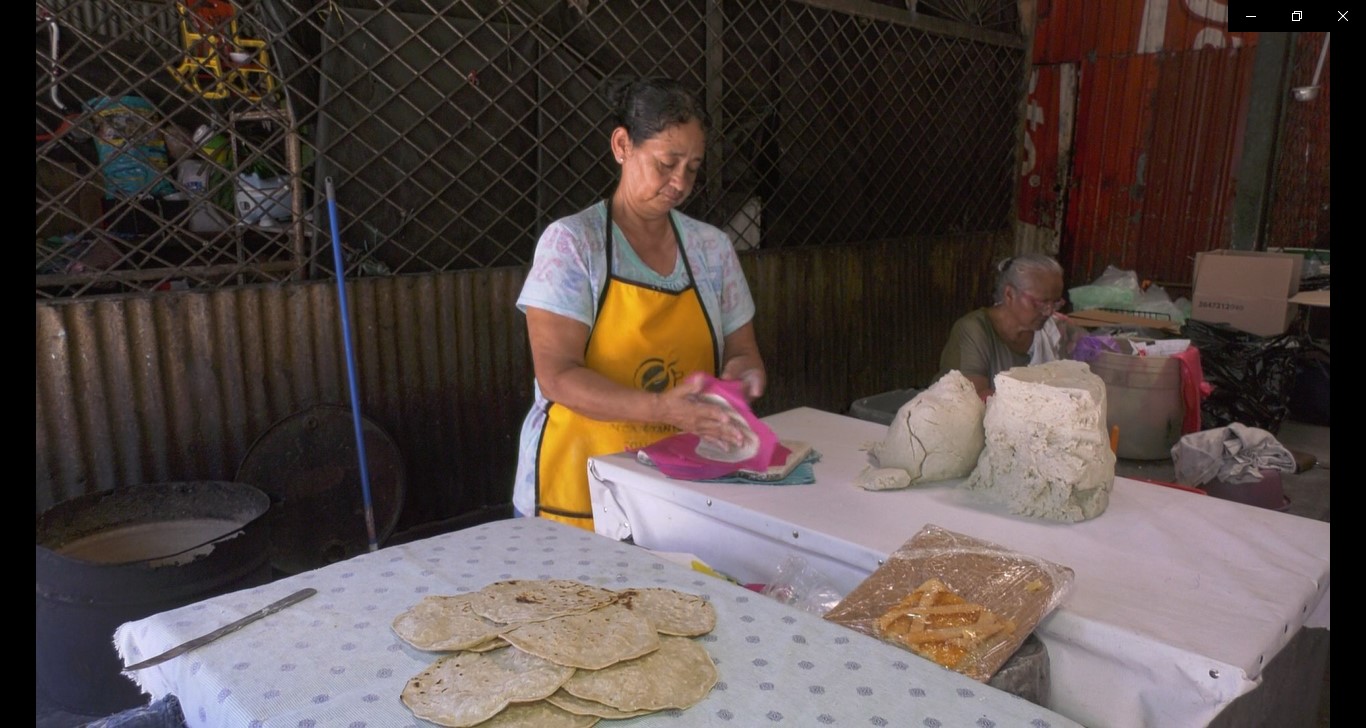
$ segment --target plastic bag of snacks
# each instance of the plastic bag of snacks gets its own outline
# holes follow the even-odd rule
[[[1075,573],[1070,568],[930,524],[886,558],[885,562],[823,617],[828,620],[907,649],[938,664],[985,683],[1003,666],[1040,622],[1069,594]]]

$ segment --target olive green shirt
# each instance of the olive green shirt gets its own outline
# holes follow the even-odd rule
[[[1016,354],[996,332],[990,321],[988,308],[983,307],[963,316],[955,322],[940,358],[940,370],[935,377],[936,381],[949,371],[955,369],[966,375],[979,375],[985,377],[993,389],[995,375],[1010,368],[1071,357],[1078,340],[1086,335],[1086,331],[1072,323],[1060,314],[1055,314],[1045,326],[1045,332],[1035,332],[1032,351]],[[1037,347],[1039,358],[1033,356]]]
[[[1029,365],[1031,359],[1030,352],[1015,353],[996,332],[990,321],[987,308],[983,307],[964,315],[953,324],[946,344],[941,353],[936,381],[950,370],[957,370],[966,375],[977,375],[985,377],[989,383],[994,383],[995,374],[1013,367]]]

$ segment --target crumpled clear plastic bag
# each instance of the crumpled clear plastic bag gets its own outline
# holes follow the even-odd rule
[[[1130,270],[1122,270],[1111,265],[1105,269],[1104,273],[1089,285],[1077,286],[1069,289],[1069,299],[1074,311],[1099,308],[1132,309],[1142,292],[1136,273]]]
[[[762,589],[760,593],[788,605],[819,616],[823,615],[840,602],[843,596],[829,581],[825,575],[811,567],[805,559],[796,555],[787,557],[778,567],[774,578]]]
[[[1160,319],[1172,321],[1179,326],[1184,324],[1189,318],[1191,307],[1189,300],[1183,297],[1173,300],[1163,287],[1151,283],[1134,301],[1133,310],[1153,315]]]
[[[1051,613],[1070,593],[1075,576],[1072,568],[928,523],[823,617],[827,620],[911,650],[906,644],[879,634],[878,621],[896,607],[898,603],[930,579],[938,579],[953,593],[1011,623],[1012,628],[973,645],[958,664],[943,666],[985,683],[1006,663],[1041,621]]]
[[[1154,284],[1142,285],[1135,271],[1119,269],[1111,264],[1093,283],[1069,289],[1069,298],[1074,311],[1093,309],[1103,309],[1121,311],[1132,311],[1162,320],[1172,321],[1180,326],[1190,318],[1191,303],[1184,297],[1172,300],[1164,288]]]

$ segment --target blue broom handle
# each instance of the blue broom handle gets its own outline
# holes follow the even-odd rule
[[[339,230],[336,200],[332,177],[325,177],[326,195],[330,224],[334,265],[336,276],[342,329],[357,449],[362,485],[365,517],[370,551],[376,551],[378,547],[374,519],[360,409],[360,400],[351,335],[351,327],[344,275],[343,258]]]

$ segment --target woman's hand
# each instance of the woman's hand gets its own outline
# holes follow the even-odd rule
[[[762,366],[746,366],[747,362],[732,360],[719,378],[723,380],[738,381],[743,383],[743,392],[747,401],[751,402],[761,396],[766,387],[766,374]]]
[[[1080,339],[1088,335],[1087,330],[1074,324],[1064,314],[1055,313],[1054,318],[1061,335],[1058,348],[1059,356],[1063,358],[1071,359]]]
[[[741,327],[726,337],[724,342],[725,360],[719,378],[725,380],[738,380],[744,383],[744,393],[748,401],[753,401],[764,394],[767,383],[765,366],[759,353],[752,322]]]
[[[660,421],[673,425],[682,431],[696,434],[703,440],[720,447],[745,445],[746,439],[745,434],[728,409],[699,397],[705,385],[705,378],[698,372],[686,377],[675,387],[659,395]]]
[[[719,447],[745,444],[745,435],[726,409],[698,397],[705,383],[701,376],[692,374],[664,393],[652,393],[619,385],[585,366],[583,359],[589,332],[588,327],[567,317],[532,307],[527,309],[527,323],[535,375],[544,396],[592,419],[667,424],[696,435]],[[746,393],[762,392],[764,385],[762,363],[754,357],[734,356],[726,362],[737,370],[730,378],[747,380]],[[758,378],[745,372],[757,369]],[[737,351],[747,351],[741,345]]]

